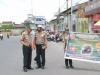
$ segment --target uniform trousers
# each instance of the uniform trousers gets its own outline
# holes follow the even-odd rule
[[[23,46],[23,67],[30,68],[31,66],[32,54],[32,49],[30,45],[29,47],[24,45]]]
[[[37,45],[36,46],[36,55],[37,65],[38,67],[45,66],[45,49],[42,48],[43,45],[41,44]]]

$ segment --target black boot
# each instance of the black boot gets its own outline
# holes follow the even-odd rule
[[[26,69],[33,70],[35,69],[31,67],[29,67]]]
[[[25,66],[23,69],[24,72],[27,72],[27,68]]]
[[[71,65],[70,68],[74,69],[73,68],[75,67]]]

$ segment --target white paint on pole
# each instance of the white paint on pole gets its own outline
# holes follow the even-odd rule
[[[72,15],[73,17],[72,13],[73,15],[73,9],[72,0],[71,1],[71,21],[70,25],[71,23],[70,28],[70,33],[72,31],[73,19]]]

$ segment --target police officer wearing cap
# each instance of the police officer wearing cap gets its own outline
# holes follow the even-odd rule
[[[34,42],[36,49],[36,57],[37,61],[36,59],[37,63],[37,69],[41,68],[44,69],[45,65],[45,50],[47,47],[47,37],[42,25],[38,25],[37,30],[35,34]]]
[[[23,32],[22,33],[21,38],[20,42],[21,41],[23,53],[23,71],[26,72],[27,72],[27,69],[32,70],[34,69],[31,67],[31,65],[32,53],[32,49],[31,45],[32,43],[32,39],[31,34],[30,34],[32,30],[31,30],[30,26],[26,26],[26,30]]]

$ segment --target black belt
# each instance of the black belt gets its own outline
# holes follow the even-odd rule
[[[35,44],[38,45],[45,45],[43,44]]]

